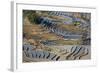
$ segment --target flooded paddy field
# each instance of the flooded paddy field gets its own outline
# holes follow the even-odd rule
[[[23,46],[22,52],[23,50],[23,61],[24,63],[31,62],[51,61],[59,61],[76,60],[86,60],[91,59],[91,24],[90,22],[91,18],[91,14],[89,13],[72,12],[50,11],[41,11],[27,10],[23,10]]]
[[[30,62],[34,62],[38,61],[36,62],[43,61],[58,61],[73,60],[82,60],[91,59],[91,50],[90,46],[86,45],[88,46],[80,45],[82,46],[78,45],[72,45],[74,46],[70,45],[65,46],[67,45],[63,46],[46,46],[45,49],[35,49],[35,50],[31,48],[33,47],[30,47],[27,51],[25,46],[24,48],[23,52],[24,50],[23,55],[24,57],[23,58],[24,62],[28,62],[26,61]]]

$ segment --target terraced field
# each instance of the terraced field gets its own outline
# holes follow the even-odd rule
[[[23,47],[23,61],[24,63],[31,62],[51,61],[55,61],[72,60],[84,60],[91,59],[91,38],[90,19],[86,18],[90,16],[90,14],[86,13],[69,12],[45,11],[40,11],[24,10],[23,13]],[[85,18],[83,17],[86,16]]]
[[[90,47],[88,46],[82,46],[84,45],[80,46],[78,45],[70,46],[72,45],[62,46],[49,46],[45,47],[46,48],[41,50],[41,49],[36,50],[35,51],[31,45],[24,45],[23,52],[23,61],[26,62],[32,62],[47,61],[57,61],[70,60],[74,60],[85,59],[83,60],[88,59],[90,59],[91,58],[90,53],[89,49],[90,51]],[[46,49],[49,48],[49,50]]]

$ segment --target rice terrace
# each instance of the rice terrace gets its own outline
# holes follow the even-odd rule
[[[23,45],[23,50],[22,48],[23,54],[22,52],[23,63],[34,62],[52,61],[61,61],[78,60],[84,60],[91,59],[91,13],[78,12],[74,12],[54,11],[50,11],[32,10],[23,10]]]

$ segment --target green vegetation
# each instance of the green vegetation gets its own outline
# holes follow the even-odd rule
[[[74,22],[74,26],[80,25],[80,22]]]
[[[23,18],[28,17],[29,21],[33,24],[37,24],[37,20],[39,17],[39,15],[35,12],[37,11],[27,10],[23,10]]]

